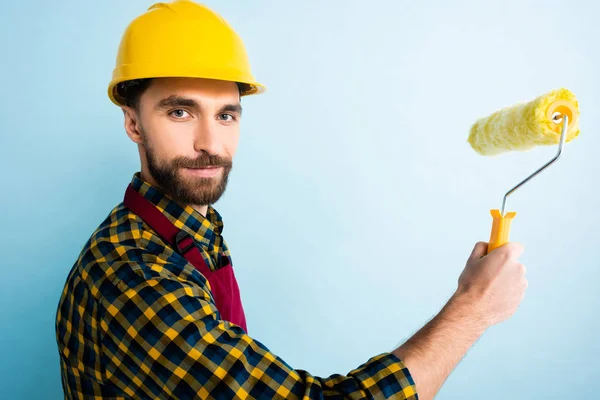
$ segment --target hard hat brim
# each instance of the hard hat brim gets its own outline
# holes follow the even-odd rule
[[[213,74],[207,73],[203,74],[201,73],[189,74],[191,73],[175,74],[171,73],[165,74],[149,73],[151,74],[137,74],[134,76],[127,78],[121,76],[113,79],[110,83],[108,89],[108,95],[111,101],[116,105],[120,107],[125,105],[125,99],[117,92],[117,87],[120,83],[132,80],[140,79],[159,78],[193,78],[217,80],[244,84],[248,86],[248,89],[240,93],[241,96],[246,96],[260,94],[266,92],[266,86],[251,79],[231,79],[215,78]]]

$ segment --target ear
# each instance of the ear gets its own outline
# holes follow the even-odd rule
[[[135,143],[139,144],[143,144],[143,140],[141,132],[140,125],[138,119],[139,117],[137,112],[133,108],[126,106],[121,106],[124,114],[124,124],[125,130],[130,139]]]

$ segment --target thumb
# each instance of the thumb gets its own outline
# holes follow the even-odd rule
[[[470,260],[476,260],[481,258],[487,255],[488,243],[484,242],[477,242],[470,256]]]

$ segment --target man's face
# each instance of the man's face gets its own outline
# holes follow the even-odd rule
[[[236,83],[212,80],[184,78],[163,78],[154,80],[140,98],[138,117],[138,130],[141,136],[140,151],[142,155],[142,174],[147,175],[171,197],[180,203],[202,206],[215,203],[225,191],[229,173],[232,167],[232,161],[238,145],[241,113],[239,90]]]

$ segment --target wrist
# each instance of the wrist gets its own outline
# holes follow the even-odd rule
[[[480,311],[476,301],[468,293],[460,292],[456,292],[450,299],[440,313],[440,317],[456,324],[463,330],[469,331],[475,335],[480,336],[490,327],[490,325],[484,315]]]

